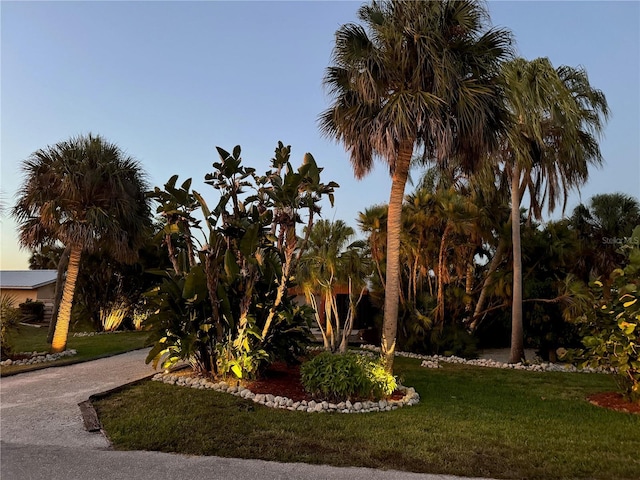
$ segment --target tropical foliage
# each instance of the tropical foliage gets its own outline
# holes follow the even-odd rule
[[[530,61],[517,58],[503,64],[501,70],[504,98],[511,117],[500,148],[494,156],[511,187],[511,218],[513,261],[512,320],[510,362],[516,362],[524,358],[523,314],[522,257],[520,234],[520,205],[525,192],[529,193],[529,210],[536,218],[540,218],[542,207],[547,202],[549,211],[553,211],[559,198],[564,198],[565,203],[569,191],[584,184],[588,177],[588,166],[601,164],[602,159],[597,140],[608,114],[608,106],[603,93],[590,85],[586,71],[565,66],[554,68],[546,57]]]
[[[257,375],[261,367],[277,358],[293,361],[300,354],[308,333],[308,322],[311,313],[308,307],[294,305],[288,291],[293,285],[293,276],[307,239],[297,237],[296,228],[304,220],[310,235],[315,218],[320,212],[320,200],[326,196],[332,202],[335,183],[320,183],[320,169],[311,154],[306,153],[302,166],[295,171],[290,162],[290,148],[279,142],[270,170],[263,175],[256,174],[255,169],[242,165],[240,146],[236,146],[231,153],[218,147],[220,161],[213,164],[214,171],[205,176],[205,182],[219,193],[217,204],[211,209],[200,192],[191,190],[190,178],[177,187],[177,176],[172,177],[162,190],[157,187],[149,195],[159,203],[157,210],[166,222],[161,238],[167,247],[174,269],[163,273],[163,284],[148,295],[158,310],[148,320],[156,324],[160,338],[146,360],[169,366],[180,360],[189,360],[199,372],[223,375],[232,374],[239,378]],[[204,221],[195,218],[194,213],[202,214]]]
[[[2,360],[3,360],[11,355],[13,351],[13,346],[10,337],[10,333],[17,325],[21,316],[19,309],[16,306],[16,301],[15,297],[3,293],[0,297],[0,352]]]
[[[394,391],[397,385],[396,379],[386,371],[380,359],[372,359],[357,353],[332,354],[331,352],[323,352],[301,366],[301,381],[306,390],[316,398],[329,401],[338,402],[349,400],[379,400],[390,396]]]
[[[615,269],[610,276],[607,288],[602,281],[597,280],[590,285],[589,298],[591,305],[587,303],[583,309],[570,312],[569,317],[582,327],[584,336],[582,340],[584,347],[573,352],[579,358],[584,358],[584,365],[616,370],[621,390],[631,399],[640,403],[640,246],[640,225],[634,231],[630,238],[637,240],[621,247],[619,252],[626,257],[628,262],[624,268]]]

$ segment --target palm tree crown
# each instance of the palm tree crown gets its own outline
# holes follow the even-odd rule
[[[500,62],[510,55],[510,33],[503,29],[486,29],[487,13],[474,1],[456,1],[403,2],[399,1],[373,2],[360,8],[358,16],[366,25],[346,24],[337,31],[332,65],[327,70],[324,82],[335,102],[320,117],[320,125],[324,134],[346,144],[355,173],[359,179],[372,169],[374,155],[384,158],[393,172],[402,142],[416,143],[424,149],[425,158],[444,160],[454,152],[467,153],[470,161],[477,159],[477,153],[493,141],[503,119],[500,103],[496,99],[496,86],[490,82]]]
[[[137,250],[145,238],[141,234],[150,222],[150,208],[145,196],[147,184],[139,163],[124,154],[117,145],[108,142],[101,137],[90,134],[86,136],[80,136],[34,152],[23,164],[24,182],[12,213],[19,223],[20,242],[24,247],[33,248],[59,242],[65,245],[81,244],[85,250],[94,250],[99,246],[120,261],[132,260],[137,254]]]

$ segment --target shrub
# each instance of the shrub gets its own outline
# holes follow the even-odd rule
[[[103,331],[108,332],[116,331],[122,324],[129,312],[129,307],[124,301],[119,303],[115,303],[107,307],[100,309],[100,320]]]
[[[23,318],[23,322],[30,322],[39,323],[44,320],[44,303],[39,301],[34,301],[28,298],[27,301],[18,305]]]
[[[0,298],[0,351],[3,360],[11,355],[13,349],[8,335],[10,330],[14,328],[17,324],[21,315],[19,310],[14,307],[16,298],[10,295],[3,294]]]
[[[301,380],[306,391],[319,399],[331,401],[337,401],[367,399],[379,399],[384,398],[392,394],[397,385],[395,377],[385,371],[382,361],[378,359],[374,360],[364,356],[352,353],[336,354],[329,352],[323,352],[311,360],[303,364],[301,368]]]

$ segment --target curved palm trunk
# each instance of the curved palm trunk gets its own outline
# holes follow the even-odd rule
[[[513,257],[513,276],[512,309],[512,323],[511,346],[509,363],[516,363],[524,359],[523,317],[522,306],[522,269],[521,248],[520,225],[520,196],[519,192],[520,170],[516,167],[513,171],[512,175],[511,198],[512,202],[511,209],[512,231]]]
[[[57,274],[54,298],[54,306],[49,326],[47,338],[47,343],[50,344],[52,343],[57,321],[58,314],[62,297],[64,280],[64,274],[67,269],[70,252],[70,247],[66,246],[57,265]]]
[[[82,248],[74,245],[71,249],[69,257],[69,262],[67,270],[67,275],[57,320],[51,349],[53,353],[63,352],[66,347],[73,299],[79,270]]]
[[[387,371],[392,373],[396,341],[400,287],[400,267],[399,263],[400,251],[400,241],[402,222],[401,217],[405,186],[407,181],[410,163],[413,151],[413,142],[404,142],[400,147],[393,174],[391,191],[388,210],[387,233],[386,285],[385,292],[384,318],[381,345],[381,354]]]
[[[480,316],[484,309],[486,303],[488,288],[492,281],[492,277],[501,261],[506,249],[506,242],[500,239],[496,251],[491,261],[485,278],[482,287],[474,312],[472,321],[469,327],[470,331],[474,332],[480,322]]]
[[[435,327],[442,327],[444,323],[445,306],[444,287],[444,281],[446,265],[446,250],[448,237],[452,228],[451,224],[448,221],[441,239],[438,260],[437,298],[436,323]]]

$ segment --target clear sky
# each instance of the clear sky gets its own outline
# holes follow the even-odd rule
[[[162,186],[172,174],[194,179],[194,187],[210,199],[216,193],[201,181],[217,157],[215,145],[228,149],[241,144],[245,163],[265,172],[278,140],[291,145],[294,165],[298,164],[309,150],[324,169],[324,179],[339,182],[335,208],[323,207],[324,218],[344,220],[356,228],[357,213],[372,205],[387,202],[390,186],[388,172],[381,163],[369,177],[355,181],[344,148],[320,136],[316,119],[329,100],[322,88],[322,75],[329,64],[334,34],[339,25],[355,20],[360,2],[343,1],[171,2],[25,2],[1,1],[0,191],[4,210],[1,220],[0,269],[27,269],[28,252],[17,249],[15,225],[7,215],[21,181],[20,163],[34,151],[82,133],[101,134],[141,162],[152,186]],[[590,182],[582,190],[583,202],[596,193],[624,192],[640,198],[640,5],[639,1],[559,2],[488,1],[492,23],[512,30],[519,54],[528,59],[545,56],[555,65],[584,66],[594,87],[604,90],[612,112],[601,147],[606,163],[602,169],[593,171]],[[581,200],[576,193],[569,201],[568,213]]]

